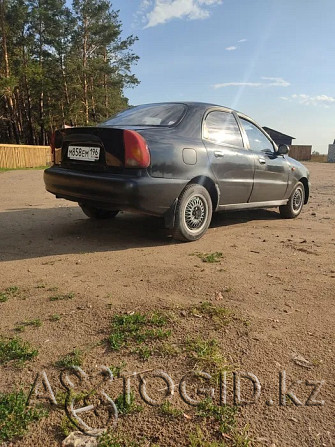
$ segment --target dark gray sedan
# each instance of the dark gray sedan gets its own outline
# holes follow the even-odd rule
[[[296,218],[308,200],[310,187],[308,170],[300,163],[288,157],[288,147],[284,145],[277,146],[259,125],[247,116],[228,108],[210,104],[185,102],[181,103],[164,103],[143,105],[128,109],[96,127],[69,128],[56,131],[52,143],[55,164],[44,172],[45,188],[58,197],[77,202],[87,216],[98,219],[115,217],[120,210],[139,212],[164,217],[166,227],[172,230],[173,238],[184,241],[194,241],[203,236],[209,226],[213,211],[277,207],[284,218]]]

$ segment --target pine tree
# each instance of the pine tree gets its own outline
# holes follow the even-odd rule
[[[19,143],[19,132],[17,124],[17,117],[14,91],[15,87],[16,81],[11,72],[10,63],[9,47],[8,38],[9,30],[7,18],[7,5],[6,0],[0,0],[0,18],[1,40],[1,64],[2,68],[1,72],[0,89],[0,93],[3,100],[3,110],[2,121],[6,121],[5,131],[9,139]]]
[[[81,114],[77,116],[76,122],[84,124],[100,121],[123,108],[127,105],[127,101],[122,94],[124,87],[137,85],[138,81],[135,77],[129,74],[131,67],[138,59],[130,49],[136,40],[132,35],[125,40],[121,40],[121,26],[117,12],[111,10],[109,2],[105,0],[74,0],[73,7],[76,20],[76,31],[72,51],[72,59],[80,75],[80,82],[81,90],[76,98],[84,106],[83,110],[79,107]]]
[[[94,124],[103,120],[127,106],[128,101],[123,94],[124,88],[138,85],[138,81],[131,71],[138,58],[131,49],[137,38],[131,35],[122,41],[121,36],[122,28],[117,14],[108,0],[74,0],[72,8],[68,8],[64,0],[0,0],[0,142],[19,142],[33,144],[46,144],[50,133],[56,128],[66,124],[77,125]]]

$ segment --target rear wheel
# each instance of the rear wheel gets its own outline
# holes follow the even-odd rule
[[[284,205],[279,207],[281,217],[288,219],[296,218],[301,212],[304,203],[305,197],[305,192],[303,184],[300,182],[298,182],[291,195],[286,205]]]
[[[108,210],[99,208],[81,203],[79,203],[79,205],[84,213],[84,214],[90,218],[97,219],[105,219],[114,218],[119,212],[119,210]]]
[[[172,237],[181,241],[194,241],[200,239],[206,231],[210,223],[212,215],[212,201],[207,189],[200,185],[196,184],[191,184],[185,187],[178,200]]]

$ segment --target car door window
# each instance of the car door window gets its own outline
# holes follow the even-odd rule
[[[239,147],[243,147],[243,142],[240,130],[233,114],[229,112],[213,111],[207,115],[205,120],[203,133],[203,137],[208,140],[218,144],[226,144]]]
[[[240,123],[241,121],[242,126],[246,133],[249,141],[250,147],[253,151],[260,152],[269,152],[273,153],[274,149],[271,142],[265,135],[261,130],[252,123],[244,119],[240,118]]]

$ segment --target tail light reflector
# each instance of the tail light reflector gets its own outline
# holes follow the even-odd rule
[[[123,139],[124,139],[125,157],[125,167],[132,168],[147,168],[150,164],[150,155],[148,147],[146,142],[144,138],[138,133],[134,131],[130,130],[124,130]]]

